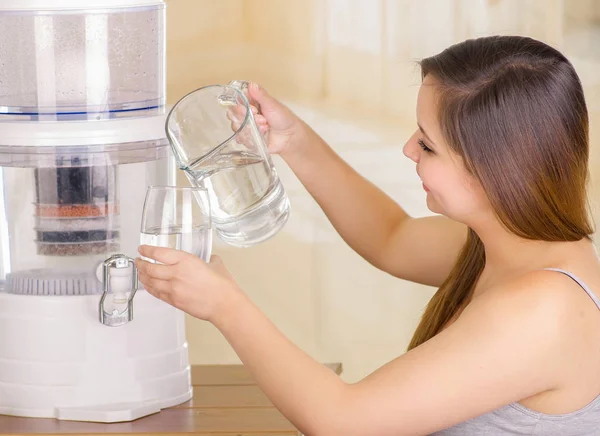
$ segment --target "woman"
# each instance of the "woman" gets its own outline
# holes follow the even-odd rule
[[[530,435],[559,436],[600,434],[600,303],[593,292],[600,292],[600,262],[590,237],[593,231],[586,202],[588,167],[588,116],[580,80],[565,56],[541,42],[522,37],[486,37],[461,43],[421,62],[423,80],[417,103],[418,128],[403,148],[405,155],[414,161],[427,193],[427,207],[440,216],[412,219],[397,204],[344,163],[304,122],[254,84],[249,91],[264,113],[259,122],[270,128],[270,152],[280,154],[314,197],[346,242],[370,263],[400,278],[440,287],[431,301],[406,353],[355,384],[347,384],[288,341],[242,292],[218,258],[207,265],[185,252],[142,246],[139,253],[166,265],[154,265],[138,260],[141,282],[150,293],[196,317],[210,321],[221,331],[271,400],[305,435]]]

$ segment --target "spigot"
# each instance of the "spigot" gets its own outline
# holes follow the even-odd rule
[[[121,254],[116,254],[107,259],[101,264],[102,270],[103,293],[99,303],[99,319],[102,324],[114,327],[124,325],[133,320],[133,299],[138,287],[138,277],[134,259]],[[110,312],[105,309],[105,301],[110,291],[114,295],[112,304],[119,305],[127,304],[123,311],[115,307]],[[132,267],[131,280],[128,280],[127,274],[114,274],[120,270],[129,269],[130,265]],[[115,270],[111,274],[111,268]],[[127,298],[127,292],[131,293]]]

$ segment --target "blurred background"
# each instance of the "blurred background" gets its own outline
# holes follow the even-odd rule
[[[402,155],[402,146],[416,128],[415,107],[420,78],[416,62],[464,39],[494,34],[514,34],[531,36],[559,48],[570,58],[584,83],[591,120],[591,203],[596,217],[600,177],[600,0],[168,0],[168,95],[171,105],[186,93],[205,85],[226,83],[234,79],[254,80],[289,106],[323,136],[343,158],[392,197],[412,216],[428,216],[424,194],[412,163]],[[292,215],[285,229],[273,239],[256,247],[243,249],[229,247],[216,241],[214,248],[247,293],[290,339],[321,362],[343,362],[346,381],[356,381],[404,352],[422,312],[434,289],[399,280],[375,269],[346,246],[293,173],[276,156],[275,163],[292,204]],[[191,363],[239,363],[234,351],[211,325],[188,317],[187,326]]]

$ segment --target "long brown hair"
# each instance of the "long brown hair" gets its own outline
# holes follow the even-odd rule
[[[587,197],[589,138],[588,114],[581,83],[572,65],[560,52],[541,42],[527,37],[495,36],[469,40],[452,46],[440,53],[421,61],[422,77],[432,75],[438,94],[439,118],[444,138],[453,152],[462,158],[466,168],[482,186],[498,219],[508,231],[522,238],[545,241],[576,241],[589,237],[593,232]],[[452,271],[429,303],[409,346],[409,350],[434,337],[471,297],[475,285],[485,265],[485,253],[483,244],[475,232],[469,229],[467,240]]]

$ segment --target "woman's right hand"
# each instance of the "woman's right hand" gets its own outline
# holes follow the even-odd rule
[[[250,83],[247,96],[252,108],[255,120],[260,131],[266,138],[269,152],[273,154],[287,155],[296,153],[305,144],[304,138],[307,126],[301,119],[282,103],[268,94],[268,92],[254,83]],[[228,116],[232,122],[232,127],[237,130],[245,115],[245,109],[238,107],[238,110],[230,111]]]

